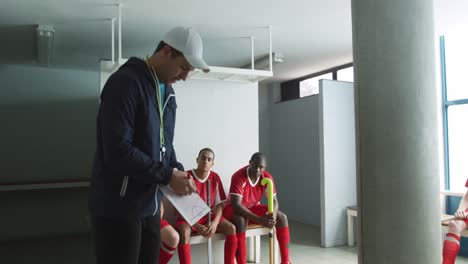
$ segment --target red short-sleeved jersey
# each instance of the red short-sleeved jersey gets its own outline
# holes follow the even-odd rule
[[[259,203],[263,195],[266,194],[267,185],[262,186],[260,181],[264,178],[268,178],[272,180],[273,184],[273,194],[276,195],[276,190],[274,182],[271,174],[265,170],[261,176],[253,183],[248,176],[248,170],[249,166],[245,166],[233,174],[231,181],[230,191],[230,195],[236,195],[242,197],[242,203],[247,209]]]
[[[226,195],[219,175],[215,171],[210,171],[208,176],[204,179],[199,178],[196,174],[194,170],[186,171],[194,180],[196,187],[201,198],[205,201],[207,201],[207,180],[210,180],[210,208],[213,209],[218,204],[226,200]]]

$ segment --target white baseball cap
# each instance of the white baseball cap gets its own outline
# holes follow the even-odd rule
[[[185,27],[175,27],[166,33],[162,40],[167,44],[173,48],[183,53],[185,57],[192,67],[203,70],[205,73],[210,71],[209,66],[205,62],[202,57],[203,51],[203,47],[202,40],[200,36],[196,31],[191,28]]]

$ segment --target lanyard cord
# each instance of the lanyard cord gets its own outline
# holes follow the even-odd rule
[[[160,88],[158,79],[154,69],[151,65],[150,65],[148,57],[145,61],[150,71],[152,77],[155,84],[155,90],[157,102],[159,110],[160,122],[160,147],[163,148],[164,146],[164,112],[163,104],[160,93]]]

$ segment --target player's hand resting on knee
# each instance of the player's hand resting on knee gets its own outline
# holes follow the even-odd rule
[[[278,212],[274,211],[271,213],[267,213],[266,216],[270,219],[274,220],[276,222],[277,217],[277,213]]]
[[[208,227],[204,225],[196,223],[193,227],[194,227],[197,233],[198,234],[204,236],[205,238],[208,230]]]
[[[468,216],[467,212],[466,212],[463,210],[457,210],[455,213],[455,217],[459,220],[461,220],[467,218]]]
[[[269,228],[273,228],[276,224],[276,220],[272,219],[272,216],[270,215],[266,215],[264,216],[259,218],[259,221],[255,221],[262,225]]]
[[[211,225],[212,226],[209,226],[207,231],[206,232],[206,233],[205,237],[209,238],[213,237],[213,236],[216,232],[216,231],[218,224],[213,222]]]

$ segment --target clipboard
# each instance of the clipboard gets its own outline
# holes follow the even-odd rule
[[[203,217],[210,212],[210,208],[208,207],[206,203],[197,193],[193,193],[185,196],[181,195],[175,193],[171,187],[167,186],[160,186],[160,188],[163,192],[166,197],[178,211],[182,217],[183,217],[191,227]]]

